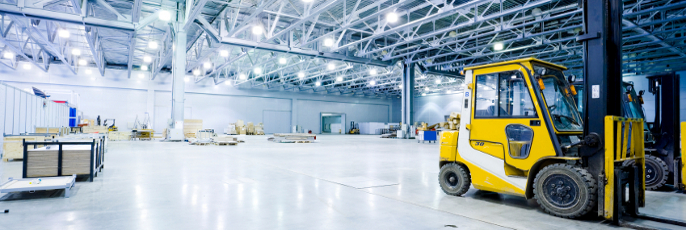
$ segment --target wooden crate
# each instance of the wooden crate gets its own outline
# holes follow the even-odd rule
[[[2,159],[6,162],[12,159],[23,159],[23,149],[22,140],[30,141],[35,142],[41,142],[45,141],[46,137],[44,136],[13,136],[11,137],[5,137],[3,141],[3,154]],[[33,149],[33,145],[29,145],[27,149]],[[39,147],[44,147],[42,146],[36,146]]]
[[[187,138],[195,138],[196,136],[197,131],[203,129],[203,124],[202,126],[203,121],[199,119],[185,119],[184,122],[184,136]]]
[[[35,177],[58,176],[58,145],[52,145],[50,146],[29,150],[28,150],[26,162],[26,177]],[[62,175],[70,175],[74,174],[81,175],[90,175],[90,169],[91,149],[90,145],[63,145]]]
[[[35,133],[60,133],[60,128],[56,127],[36,127],[35,129]]]
[[[108,139],[111,141],[119,141],[130,140],[131,138],[131,132],[117,131],[113,131],[108,133]]]
[[[106,133],[108,132],[108,128],[105,126],[85,126],[82,128],[82,132],[85,133]]]

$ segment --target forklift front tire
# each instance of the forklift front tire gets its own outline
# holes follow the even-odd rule
[[[456,196],[460,196],[466,193],[470,187],[471,183],[471,178],[465,167],[456,163],[448,163],[441,167],[439,175],[439,183],[441,188],[446,194]]]
[[[534,197],[545,212],[555,216],[566,218],[576,218],[584,215],[595,208],[597,187],[595,179],[585,169],[566,164],[554,164],[544,167],[536,176],[534,182]]]

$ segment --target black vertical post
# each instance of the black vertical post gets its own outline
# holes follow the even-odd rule
[[[89,181],[92,182],[93,182],[94,172],[94,165],[95,147],[95,138],[91,144],[90,164],[90,176]]]
[[[58,169],[57,176],[62,176],[63,156],[63,144],[58,142]]]
[[[27,163],[29,159],[28,158],[27,148],[26,141],[25,139],[22,139],[23,153],[23,165],[22,174],[22,178],[27,178]]]
[[[582,150],[581,155],[584,159],[583,163],[596,178],[604,171],[604,120],[607,115],[622,116],[620,107],[622,78],[621,73],[621,36],[622,0],[585,0],[583,5],[584,15],[585,34],[576,38],[584,42],[584,100],[586,104],[584,111],[584,136],[596,140],[595,146],[585,146]]]
[[[606,172],[604,167],[605,157],[604,145],[606,141],[604,137],[605,117],[609,115],[622,116],[620,104],[621,104],[622,68],[621,42],[622,30],[621,25],[623,5],[622,0],[582,0],[584,13],[584,35],[578,36],[577,41],[584,41],[584,101],[586,105],[584,109],[584,136],[587,143],[581,150],[582,163],[596,179],[605,178],[606,174],[617,173],[612,171]],[[619,175],[615,175],[615,181],[608,181],[619,185]],[[620,217],[620,213],[614,213],[613,218],[616,222]],[[604,194],[598,194],[598,201],[602,203]],[[615,187],[615,192],[625,190]],[[616,192],[614,203],[618,203]],[[600,186],[604,186],[603,182],[598,180]],[[601,217],[603,210],[599,210]],[[618,211],[617,206],[614,211]]]

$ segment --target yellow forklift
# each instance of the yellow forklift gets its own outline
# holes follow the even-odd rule
[[[565,67],[531,58],[473,67],[465,69],[465,83],[468,88],[465,92],[459,131],[445,131],[441,134],[439,183],[445,193],[458,196],[467,192],[471,185],[478,189],[536,199],[542,209],[549,214],[566,218],[577,218],[592,212],[618,223],[623,212],[636,217],[646,217],[638,213],[638,207],[645,206],[645,162],[642,120],[609,115],[604,118],[604,136],[592,133],[584,136],[584,125],[572,97],[576,92],[562,73]],[[602,164],[591,164],[588,151],[582,147],[589,147],[592,154],[602,154]]]

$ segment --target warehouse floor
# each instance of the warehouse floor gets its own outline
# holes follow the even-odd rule
[[[540,211],[535,201],[472,189],[463,197],[446,196],[440,189],[437,182],[438,164],[438,144],[419,144],[414,140],[381,139],[375,136],[323,135],[313,144],[280,144],[266,141],[268,136],[251,136],[237,146],[191,146],[186,143],[139,142],[110,142],[104,170],[93,182],[77,182],[71,198],[65,199],[61,191],[8,194],[0,194],[0,209],[10,209],[10,214],[0,214],[0,229],[192,229],[453,229],[596,229],[615,228],[600,219],[570,220],[553,217]],[[642,212],[686,220],[686,195],[669,192],[647,192],[647,207]],[[0,163],[0,177],[3,181],[10,177],[21,177],[21,161]]]

